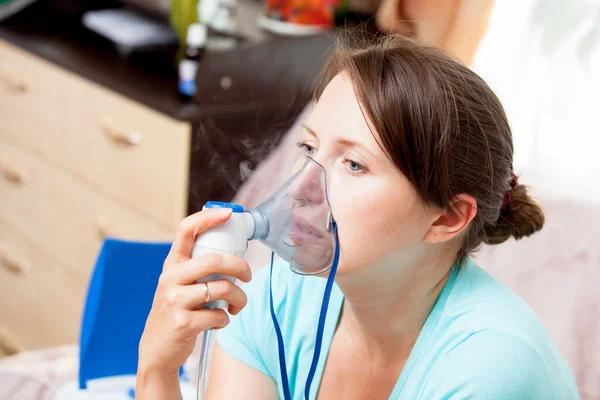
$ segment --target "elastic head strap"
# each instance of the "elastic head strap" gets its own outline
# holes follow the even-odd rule
[[[339,242],[337,232],[337,225],[335,221],[332,221],[333,231],[335,243],[335,250],[334,257],[327,281],[322,302],[316,336],[315,347],[313,354],[313,358],[305,387],[305,400],[309,400],[310,396],[310,390],[318,364],[320,355],[326,318],[332,290],[339,261],[340,250],[339,249]]]
[[[280,372],[283,389],[284,399],[287,400],[291,400],[291,396],[286,368],[285,354],[285,350],[284,343],[281,331],[274,309],[273,303],[272,280],[273,269],[274,259],[274,252],[272,252],[271,259],[269,290],[270,290],[270,308],[271,318],[273,322],[275,329],[277,338],[279,358]]]
[[[305,387],[305,399],[308,400],[310,395],[310,390],[314,377],[318,363],[321,350],[326,317],[339,260],[340,253],[336,222],[332,221],[335,245],[334,257],[327,281],[322,302],[316,334],[315,346],[311,365]],[[291,400],[291,395],[289,385],[289,381],[286,368],[285,351],[283,338],[279,324],[274,309],[273,303],[272,278],[274,259],[274,252],[272,252],[271,258],[270,281],[270,310],[271,316],[276,332],[278,347],[280,372],[283,389],[284,399]]]

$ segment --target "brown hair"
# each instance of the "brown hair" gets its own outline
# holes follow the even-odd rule
[[[477,214],[471,223],[463,246],[458,255],[461,260],[483,243],[498,244],[512,237],[519,239],[540,230],[544,222],[544,214],[538,205],[528,196],[526,187],[517,183],[513,189],[510,184],[513,174],[513,147],[510,127],[500,101],[484,81],[466,66],[437,49],[399,35],[390,35],[379,39],[351,38],[337,43],[321,74],[316,93],[318,99],[329,80],[342,71],[350,77],[362,109],[374,127],[374,135],[388,156],[413,185],[422,199],[429,204],[447,209],[456,195],[463,193],[473,196],[477,203]]]

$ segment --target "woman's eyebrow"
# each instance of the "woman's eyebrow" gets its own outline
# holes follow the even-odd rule
[[[367,147],[360,143],[352,140],[344,139],[341,138],[336,140],[336,143],[340,144],[344,146],[349,147],[359,148],[366,152],[369,156],[374,157],[376,156],[367,148]]]
[[[318,137],[315,131],[307,125],[303,123],[302,126],[307,132],[316,137]]]
[[[369,156],[374,157],[376,156],[367,148],[367,147],[360,143],[352,140],[341,138],[339,138],[335,140],[336,143],[346,147],[357,147],[365,151]],[[310,134],[316,138],[318,138],[318,136],[314,130],[305,124],[302,124],[302,127]]]

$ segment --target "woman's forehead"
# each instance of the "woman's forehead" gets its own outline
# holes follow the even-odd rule
[[[378,148],[377,143],[369,126],[366,115],[361,108],[360,104],[356,96],[352,83],[347,75],[342,73],[333,78],[327,86],[321,96],[306,124],[309,127],[315,132],[319,140],[338,140],[343,139],[358,142],[371,149]]]

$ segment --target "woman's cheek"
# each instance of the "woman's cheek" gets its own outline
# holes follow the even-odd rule
[[[361,204],[361,199],[350,185],[345,185],[340,180],[331,182],[328,195],[333,215],[340,228],[348,222],[360,214]]]
[[[377,241],[377,233],[375,228],[378,223],[377,220],[380,216],[375,207],[375,204],[371,204],[370,200],[372,196],[366,195],[364,191],[351,191],[349,185],[338,191],[331,193],[330,201],[334,217],[338,225],[338,234],[340,241],[340,245],[344,254],[355,261],[359,261],[362,257],[361,253],[366,249],[370,248],[370,242]]]

